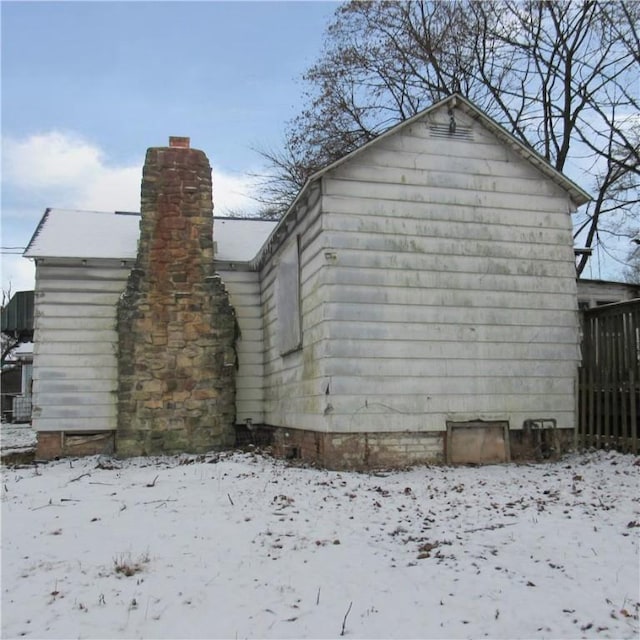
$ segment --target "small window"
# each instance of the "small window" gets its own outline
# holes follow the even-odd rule
[[[280,355],[285,355],[301,348],[302,344],[301,323],[300,292],[299,240],[298,236],[286,246],[281,254],[277,269],[276,280],[276,301],[278,334]]]

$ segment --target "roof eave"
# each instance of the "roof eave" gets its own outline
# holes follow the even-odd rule
[[[542,156],[534,149],[521,141],[492,119],[465,98],[459,95],[453,96],[464,105],[468,114],[482,121],[486,127],[518,153],[533,164],[554,182],[568,193],[576,206],[580,206],[593,200],[592,196],[564,174],[555,168]]]
[[[51,207],[47,207],[44,212],[35,230],[34,231],[30,240],[22,255],[23,257],[28,258],[35,258],[36,256],[30,254],[30,251],[33,244],[41,231],[46,219],[51,211]]]
[[[311,184],[319,180],[327,173],[335,169],[380,141],[392,135],[428,114],[440,108],[449,101],[454,101],[454,105],[462,104],[468,114],[482,121],[484,125],[519,154],[533,164],[555,183],[567,192],[574,204],[578,207],[589,202],[594,198],[575,183],[553,167],[538,153],[534,149],[523,143],[461,95],[455,93],[423,110],[411,117],[395,125],[368,142],[311,175],[300,190],[292,203],[264,243],[255,258],[254,263],[261,263],[263,253],[270,242],[271,238],[277,235],[281,226],[286,224],[286,220],[305,195]]]

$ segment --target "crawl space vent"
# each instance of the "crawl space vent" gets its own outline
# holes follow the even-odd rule
[[[509,428],[507,421],[487,422],[480,420],[465,422],[447,422],[447,432],[446,455],[448,464],[492,464],[510,461]]]

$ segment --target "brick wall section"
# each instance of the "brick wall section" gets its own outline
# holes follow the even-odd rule
[[[446,432],[397,432],[341,434],[337,433],[322,433],[298,429],[272,427],[272,442],[274,455],[285,458],[302,460],[332,470],[355,470],[396,469],[423,464],[444,464],[446,460]],[[538,461],[549,458],[556,458],[573,448],[574,432],[570,429],[560,429],[542,434],[523,430],[509,430],[511,461]]]
[[[61,457],[103,454],[108,455],[114,452],[114,435],[112,431],[96,433],[62,432],[58,431],[46,432],[40,431],[38,435],[35,456],[39,460],[48,460]]]
[[[236,320],[226,289],[213,268],[213,210],[210,164],[204,152],[182,146],[148,149],[142,179],[140,238],[137,259],[118,307],[119,354],[118,425],[116,436],[116,453],[122,456],[185,452],[201,452],[233,445],[235,414],[235,352]]]
[[[273,440],[274,455],[287,458],[298,458],[333,470],[367,470],[389,468],[402,468],[419,464],[443,463],[444,459],[444,434],[437,432],[396,432],[343,434],[339,433],[322,433],[297,429],[275,428]]]
[[[63,432],[41,432],[43,431],[37,433],[36,458],[43,460],[50,460],[63,455]]]

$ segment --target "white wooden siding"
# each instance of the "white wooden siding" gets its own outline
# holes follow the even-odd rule
[[[34,355],[34,429],[43,431],[110,430],[117,427],[117,347],[116,316],[118,299],[125,287],[129,269],[117,261],[86,265],[74,264],[67,260],[59,265],[49,259],[37,266],[36,329],[37,334]],[[239,369],[237,383],[237,420],[243,423],[248,417],[256,423],[263,423],[263,347],[258,274],[250,271],[228,270],[221,273],[236,311],[241,332],[238,348]]]
[[[240,337],[236,345],[238,361],[238,370],[236,376],[236,423],[244,423],[249,419],[255,424],[262,424],[264,420],[264,344],[260,300],[261,296],[258,272],[230,268],[228,264],[221,263],[216,266],[229,293],[231,303],[235,310],[240,332]]]
[[[36,274],[34,372],[33,393],[34,399],[33,424],[36,431],[91,431],[114,430],[117,425],[117,349],[116,316],[118,299],[126,284],[129,268],[121,265],[120,261],[103,261],[89,265],[61,263],[48,259],[37,264]]]
[[[280,355],[277,337],[278,322],[275,293],[278,258],[285,245],[281,246],[268,259],[261,270],[262,304],[265,332],[265,423],[278,426],[293,427],[322,431],[326,430],[327,420],[325,414],[327,408],[326,395],[328,380],[324,373],[327,349],[324,307],[326,296],[325,284],[323,276],[327,261],[325,254],[325,239],[322,234],[320,201],[316,194],[312,194],[310,203],[306,203],[298,214],[296,224],[289,229],[288,238],[294,238],[300,234],[300,278],[302,333],[302,348],[284,356]]]
[[[559,427],[574,427],[574,385],[578,357],[575,274],[570,215],[573,206],[564,192],[470,119],[457,112],[458,123],[471,128],[472,140],[431,138],[428,117],[383,140],[323,177],[323,243],[336,257],[324,270],[324,307],[307,321],[324,321],[323,380],[329,380],[331,411],[324,417],[329,431],[444,430],[447,420],[509,420],[511,428],[520,428],[526,418],[556,418]]]

